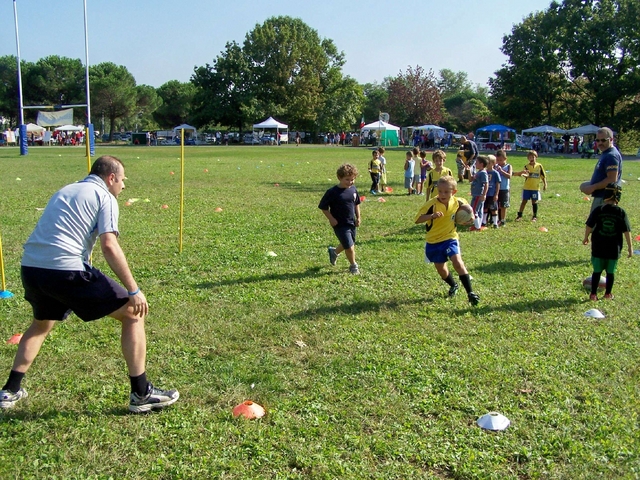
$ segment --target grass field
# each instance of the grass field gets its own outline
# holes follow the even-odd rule
[[[129,384],[119,345],[119,324],[110,318],[87,324],[72,316],[53,331],[23,383],[30,397],[11,411],[0,412],[0,478],[170,478],[285,479],[543,478],[547,479],[636,478],[640,477],[640,320],[640,270],[637,257],[620,259],[613,301],[595,304],[607,317],[600,321],[583,316],[592,307],[581,281],[591,273],[589,248],[581,244],[589,205],[577,185],[590,178],[595,160],[540,158],[550,178],[536,224],[514,222],[523,180],[515,177],[508,225],[504,229],[461,233],[462,253],[482,302],[473,309],[462,292],[450,300],[433,267],[423,262],[424,228],[412,222],[425,197],[406,196],[402,187],[404,150],[387,153],[391,192],[383,204],[370,195],[366,166],[371,154],[366,148],[288,147],[186,147],[183,252],[179,253],[180,164],[178,147],[102,147],[96,153],[118,155],[126,165],[126,190],[120,195],[120,240],[133,271],[151,306],[147,321],[149,378],[159,386],[180,389],[181,401],[161,413],[139,416],[127,414]],[[23,245],[53,191],[86,175],[86,161],[80,148],[31,148],[28,156],[20,158],[16,148],[0,148],[0,223],[8,288],[16,297],[0,302],[0,381],[5,382],[16,348],[3,342],[29,324],[32,312],[24,299],[18,271]],[[335,169],[346,160],[360,167],[358,186],[365,199],[356,254],[362,275],[350,276],[344,256],[331,268],[325,249],[336,240],[317,204],[324,191],[335,183]],[[625,162],[622,205],[630,216],[633,238],[639,233],[640,162]],[[247,398],[266,406],[267,416],[257,422],[231,418],[231,408]],[[476,427],[477,417],[498,410],[512,421],[507,431],[493,433]],[[513,153],[509,161],[519,170],[526,162],[524,155]],[[109,271],[98,250],[93,263]],[[455,156],[450,152],[446,164],[455,169]],[[462,184],[459,193],[467,197],[469,184]],[[141,199],[126,207],[127,199]]]

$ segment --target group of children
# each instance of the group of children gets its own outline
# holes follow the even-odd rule
[[[409,192],[428,196],[426,202],[420,209],[415,219],[416,224],[424,223],[426,228],[425,258],[433,263],[440,277],[449,287],[448,296],[453,297],[460,287],[447,268],[447,260],[450,260],[467,294],[470,303],[475,306],[481,298],[472,290],[471,279],[461,257],[455,215],[460,206],[469,204],[466,200],[457,196],[457,183],[451,170],[445,167],[446,153],[440,149],[432,153],[432,163],[426,160],[426,153],[415,148],[406,154],[405,167],[405,186]],[[531,200],[533,213],[532,222],[537,221],[540,183],[547,190],[546,172],[537,160],[537,151],[527,152],[528,162],[521,171],[514,172],[503,150],[497,150],[496,155],[478,156],[472,166],[463,165],[469,172],[473,211],[471,231],[483,230],[488,222],[495,228],[505,225],[506,212],[510,205],[510,180],[514,175],[525,178],[521,202],[516,221],[521,221],[526,203]],[[626,237],[630,257],[632,256],[629,223],[625,211],[617,205],[621,196],[621,187],[614,183],[608,186],[604,205],[594,208],[588,219],[583,243],[588,245],[591,234],[593,266],[591,300],[597,300],[596,294],[602,272],[607,270],[605,298],[610,300],[616,266],[622,246],[622,234]],[[355,260],[356,227],[360,226],[360,198],[354,184],[358,171],[352,164],[343,164],[337,171],[339,184],[326,191],[318,206],[330,222],[339,241],[338,247],[328,247],[330,265],[335,265],[339,254],[344,251],[350,263],[350,273],[359,274],[359,268]],[[373,152],[369,168],[372,180],[371,193],[380,192],[380,174],[386,171],[386,161],[382,155],[385,151],[382,147]],[[417,157],[424,168],[417,179],[414,170]]]

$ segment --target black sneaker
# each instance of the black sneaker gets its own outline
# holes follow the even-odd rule
[[[11,408],[20,400],[29,396],[26,391],[21,387],[18,392],[14,393],[9,390],[0,390],[0,408],[5,409]]]
[[[479,303],[480,299],[479,295],[473,292],[470,292],[468,295],[469,302],[474,306],[477,306]]]
[[[330,263],[333,266],[337,265],[336,264],[337,259],[338,255],[335,248],[330,246],[329,248],[328,246],[328,252]]]
[[[151,383],[149,383],[146,395],[142,397],[132,392],[130,395],[129,411],[136,413],[141,413],[153,410],[161,409],[176,402],[179,398],[179,392],[176,390],[170,390],[164,391],[154,387]]]
[[[451,297],[455,296],[459,288],[459,283],[458,285],[457,283],[450,287],[448,294],[449,297]]]

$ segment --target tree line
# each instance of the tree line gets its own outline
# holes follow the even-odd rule
[[[387,112],[395,125],[439,124],[451,131],[467,131],[489,123],[504,123],[518,130],[545,123],[567,128],[586,123],[610,126],[619,131],[640,130],[639,104],[640,100],[640,4],[637,0],[553,0],[547,10],[530,14],[503,39],[502,51],[508,59],[489,81],[489,88],[470,83],[466,73],[443,69],[436,74],[416,64],[378,83],[361,84],[343,73],[344,57],[332,40],[323,38],[300,19],[283,16],[270,18],[246,34],[244,43],[229,42],[211,64],[196,66],[189,82],[170,81],[158,88],[138,84],[126,67],[107,62],[89,67],[93,123],[99,125],[104,118],[104,129],[114,133],[122,128],[148,130],[167,129],[186,122],[202,129],[244,129],[271,115],[288,124],[292,130],[315,132],[356,130],[362,117],[367,123],[378,119],[380,112]],[[33,63],[21,62],[24,105],[85,103],[84,68],[80,60],[50,55]],[[0,57],[0,114],[14,126],[17,122],[17,102],[16,57]],[[84,123],[83,112],[76,108],[77,123]],[[27,116],[36,116],[34,111],[26,110]]]

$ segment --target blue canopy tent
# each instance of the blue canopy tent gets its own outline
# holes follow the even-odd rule
[[[476,143],[480,150],[494,150],[501,148],[508,150],[515,148],[516,134],[516,130],[506,126],[497,124],[493,124],[477,129],[476,132]]]

